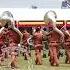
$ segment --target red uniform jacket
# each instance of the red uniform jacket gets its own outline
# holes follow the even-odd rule
[[[23,34],[23,43],[25,47],[26,45],[27,47],[28,43],[27,41],[30,36],[31,35],[27,32],[26,32],[24,33]]]
[[[60,34],[53,30],[54,31],[50,32],[48,39],[49,41],[49,45],[58,45],[59,42],[60,44]]]
[[[69,36],[65,34],[64,42],[65,46],[65,48],[69,48],[70,46],[70,36]],[[69,32],[70,34],[70,30],[68,30]]]
[[[0,35],[0,54],[2,54],[2,50],[1,49],[4,44],[5,36],[1,34]]]
[[[6,38],[2,35],[0,35],[0,47],[4,44],[4,40]]]
[[[20,37],[18,33],[11,29],[10,29],[7,34],[9,39],[12,39],[14,43],[17,43],[17,45],[20,41]]]
[[[35,48],[36,47],[40,48],[39,47],[41,48],[42,46],[42,39],[43,41],[42,37],[43,39],[43,34],[40,32],[35,32],[34,36],[33,36]]]

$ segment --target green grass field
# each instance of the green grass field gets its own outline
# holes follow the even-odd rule
[[[48,57],[49,58],[47,54],[47,51],[46,53],[47,57],[48,58],[43,58],[43,65],[35,65],[34,60],[35,56],[34,58],[34,51],[30,52],[32,53],[32,57],[30,58],[28,58],[30,59],[26,61],[25,59],[24,61],[24,57],[20,55],[18,58],[18,68],[14,69],[11,69],[10,66],[10,59],[6,59],[3,64],[6,64],[4,66],[0,66],[0,70],[70,70],[70,64],[66,64],[64,63],[65,61],[65,55],[64,57],[60,57],[60,63],[59,67],[54,67],[56,66],[52,67],[54,66],[50,66],[49,60]]]

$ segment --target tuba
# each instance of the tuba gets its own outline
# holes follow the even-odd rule
[[[22,38],[23,34],[19,31],[20,30],[15,27],[15,23],[12,13],[8,11],[4,11],[1,16],[0,19],[0,24],[1,22],[0,26],[3,28],[0,29],[0,33],[2,33],[3,29],[4,31],[5,25],[8,25],[8,28],[10,28],[14,31],[20,36],[20,39],[19,44],[22,40]]]
[[[53,30],[60,34],[61,36],[60,40],[61,38],[61,42],[64,42],[64,36],[63,32],[56,27],[56,21],[57,15],[55,11],[50,10],[50,11],[47,12],[44,17],[44,21],[46,25],[49,25],[49,21],[52,26]]]
[[[67,26],[66,21],[63,22],[65,22],[64,26],[60,29],[63,33],[69,36],[70,36],[70,34],[67,29],[66,24]]]

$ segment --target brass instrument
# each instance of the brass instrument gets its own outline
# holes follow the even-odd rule
[[[52,26],[53,30],[54,30],[61,35],[61,42],[65,41],[64,40],[64,36],[63,32],[56,27],[56,21],[57,15],[55,11],[49,10],[51,11],[49,11],[45,14],[44,19],[45,24],[49,25],[49,21]]]
[[[19,31],[20,30],[15,27],[15,23],[12,13],[8,11],[4,11],[1,16],[0,21],[1,24],[0,24],[2,28],[0,29],[0,33],[4,30],[6,25],[8,25],[8,28],[12,28],[12,30],[14,30],[20,37],[20,41],[21,43],[22,39],[23,34]]]

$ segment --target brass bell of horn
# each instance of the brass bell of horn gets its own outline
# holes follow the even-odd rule
[[[3,28],[6,24],[11,25],[13,24],[10,22],[14,21],[13,16],[13,14],[9,11],[5,11],[1,14],[0,21],[2,24],[1,25]]]
[[[51,22],[56,22],[56,20],[57,16],[55,11],[50,10],[50,11],[47,12],[44,17],[44,21],[46,25],[48,25],[50,21]]]

